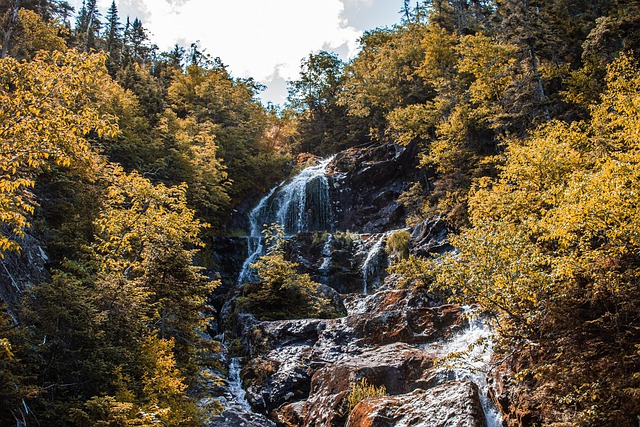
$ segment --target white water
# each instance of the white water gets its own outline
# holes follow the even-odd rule
[[[231,359],[228,378],[228,390],[232,397],[234,405],[239,407],[247,412],[252,412],[250,405],[246,398],[246,393],[242,386],[242,383],[240,375],[241,367],[241,358],[236,357]]]
[[[450,340],[444,343],[442,349],[442,357],[445,362],[438,373],[442,380],[467,380],[476,384],[479,388],[481,405],[485,416],[487,427],[502,427],[502,418],[500,413],[493,403],[488,395],[489,386],[486,379],[490,369],[490,361],[493,351],[492,331],[485,319],[474,316],[466,306],[464,311],[472,316],[469,327],[459,333]]]
[[[264,241],[262,233],[264,227],[275,223],[281,226],[286,235],[293,235],[297,233],[309,231],[329,231],[331,227],[331,206],[329,196],[329,185],[327,177],[327,168],[333,157],[330,157],[313,166],[307,167],[289,180],[282,183],[272,189],[249,214],[250,228],[247,243],[248,255],[243,264],[238,280],[240,284],[256,279],[251,267],[265,252]]]
[[[333,241],[333,235],[329,233],[326,240],[321,253],[322,257],[322,263],[320,267],[320,271],[325,275],[327,274],[331,266],[331,245]]]
[[[381,253],[384,250],[383,245],[387,233],[384,233],[379,235],[376,242],[369,250],[361,268],[363,279],[363,294],[368,294],[368,285],[371,284],[370,279],[379,273]]]

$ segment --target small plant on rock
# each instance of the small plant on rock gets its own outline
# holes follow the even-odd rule
[[[264,233],[266,243],[269,247],[267,254],[251,267],[256,269],[260,282],[246,284],[242,291],[243,295],[238,299],[238,306],[256,315],[260,320],[273,320],[303,318],[337,317],[337,313],[331,302],[320,293],[320,284],[312,280],[308,274],[297,273],[298,264],[285,259],[285,255],[283,247],[284,240],[282,228],[276,224],[266,228]]]
[[[346,399],[346,407],[345,414],[350,414],[357,404],[365,399],[372,398],[382,397],[387,395],[386,388],[384,385],[377,387],[374,385],[370,384],[366,378],[363,378],[353,386]]]

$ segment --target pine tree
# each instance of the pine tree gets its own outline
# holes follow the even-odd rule
[[[107,13],[106,19],[107,19],[104,36],[106,46],[106,50],[109,55],[106,65],[112,77],[121,64],[122,62],[122,49],[123,39],[122,26],[119,21],[118,11],[114,0]]]
[[[76,23],[76,34],[81,47],[84,52],[88,52],[93,49],[97,49],[97,42],[99,38],[99,32],[101,25],[99,12],[97,8],[97,0],[83,0],[83,4],[78,16]]]

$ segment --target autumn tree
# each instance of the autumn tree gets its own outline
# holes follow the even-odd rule
[[[238,306],[243,310],[247,310],[257,315],[259,319],[268,320],[317,317],[337,317],[337,312],[329,300],[320,293],[320,284],[312,281],[308,274],[297,273],[298,264],[286,259],[284,247],[284,233],[281,227],[276,224],[272,224],[263,231],[265,242],[268,248],[266,255],[262,256],[258,262],[251,266],[256,271],[260,281],[244,285],[241,296],[238,300]]]
[[[571,123],[553,121],[540,127],[527,140],[511,140],[505,153],[506,164],[497,180],[478,180],[470,200],[470,218],[473,226],[451,240],[460,253],[447,255],[424,269],[431,270],[436,287],[451,290],[457,300],[478,303],[484,308],[501,314],[500,333],[504,353],[515,352],[524,367],[515,376],[521,379],[520,392],[525,393],[543,423],[560,420],[577,425],[601,425],[615,420],[620,425],[633,425],[636,421],[628,414],[637,414],[640,364],[637,351],[637,314],[640,303],[637,280],[638,264],[636,254],[639,246],[637,224],[640,219],[639,202],[635,184],[638,180],[638,111],[637,107],[640,71],[630,58],[623,57],[608,68],[607,89],[599,103],[592,105],[590,120]]]
[[[100,135],[114,135],[117,129],[115,118],[101,111],[101,88],[103,83],[109,79],[104,68],[104,57],[69,51],[65,53],[60,52],[40,53],[32,62],[19,62],[11,58],[0,60],[0,96],[3,107],[0,113],[2,148],[0,152],[0,222],[4,225],[0,242],[0,251],[20,249],[17,240],[29,224],[28,217],[33,211],[35,203],[29,190],[34,185],[37,172],[50,162],[65,166],[78,162],[92,162],[93,154],[86,136],[90,131]]]
[[[226,166],[230,180],[234,183],[229,193],[233,201],[237,202],[256,189],[256,181],[252,178],[259,175],[265,178],[258,184],[260,189],[266,191],[273,182],[281,178],[282,163],[280,153],[264,143],[264,134],[267,130],[267,114],[255,97],[258,88],[252,80],[233,79],[223,64],[218,60],[206,68],[194,65],[188,66],[185,72],[177,74],[168,90],[168,98],[172,112],[180,119],[192,121],[195,125],[206,127],[215,135],[215,142],[219,149],[218,154]]]

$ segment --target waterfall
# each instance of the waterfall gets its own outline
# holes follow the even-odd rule
[[[321,253],[322,258],[322,262],[319,270],[323,275],[327,275],[331,266],[331,245],[333,241],[333,234],[329,233],[326,240]]]
[[[381,233],[374,244],[369,250],[361,268],[363,279],[363,294],[368,294],[368,286],[370,284],[370,279],[375,277],[380,272],[382,253],[384,249],[383,244],[387,233]]]
[[[245,283],[251,280],[255,279],[251,266],[253,264],[258,261],[258,259],[263,252],[264,241],[261,235],[263,224],[259,219],[260,212],[264,209],[264,205],[268,202],[278,187],[274,187],[265,197],[261,199],[257,206],[250,212],[249,217],[250,229],[247,238],[247,257],[243,263],[238,279],[239,284]]]
[[[231,359],[229,367],[229,376],[228,389],[233,399],[234,404],[236,405],[246,412],[250,412],[252,411],[249,403],[246,398],[246,393],[242,386],[240,374],[241,368],[241,358],[236,357]]]
[[[480,399],[487,427],[502,427],[502,416],[488,395],[489,386],[486,379],[490,366],[490,361],[493,351],[492,330],[486,321],[474,314],[468,307],[464,307],[464,312],[471,316],[469,326],[443,345],[442,352],[444,360],[451,358],[450,363],[446,363],[439,371],[440,380],[469,380],[478,386],[480,393]]]
[[[329,183],[327,177],[327,167],[334,157],[330,157],[313,166],[307,167],[289,180],[282,183],[272,189],[258,204],[251,212],[249,216],[250,227],[247,239],[248,256],[244,262],[238,280],[240,284],[256,279],[251,267],[264,252],[264,241],[261,235],[264,225],[279,224],[283,229],[285,235],[293,235],[297,233],[311,231],[330,231],[332,218],[329,194]]]

